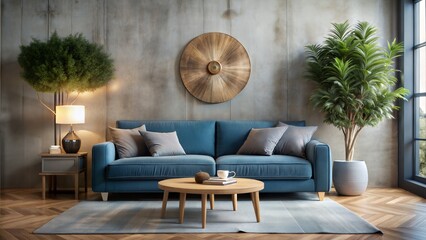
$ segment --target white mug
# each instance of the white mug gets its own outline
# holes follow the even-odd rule
[[[235,177],[236,175],[237,174],[233,171],[225,170],[218,170],[217,172],[217,176],[222,179],[231,178]],[[232,174],[232,176],[228,176],[231,174]]]

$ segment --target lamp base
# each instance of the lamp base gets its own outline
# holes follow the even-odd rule
[[[65,152],[68,153],[77,153],[79,150],[81,145],[81,141],[79,137],[77,136],[73,130],[70,130],[65,136],[62,140],[62,146]]]

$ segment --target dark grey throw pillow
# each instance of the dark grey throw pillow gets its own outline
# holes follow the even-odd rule
[[[287,126],[288,128],[282,136],[275,148],[274,153],[284,155],[291,155],[305,158],[305,148],[306,144],[310,141],[313,135],[317,129],[317,126],[300,127],[284,124],[286,123],[279,122],[277,127]]]
[[[140,131],[146,131],[145,125],[140,126],[140,127],[132,129],[122,129],[110,127],[109,128],[113,143],[115,144],[119,158],[127,158],[139,156],[146,156],[150,154],[143,139],[139,132]]]
[[[284,127],[266,128],[260,128],[258,129],[252,128],[246,140],[237,153],[237,154],[260,155],[265,155],[269,156],[273,154],[274,149],[280,139],[287,128],[285,125]]]
[[[159,132],[139,131],[143,138],[152,156],[156,157],[159,156],[185,155],[186,154],[179,141],[176,132],[170,132],[162,133],[164,132]]]

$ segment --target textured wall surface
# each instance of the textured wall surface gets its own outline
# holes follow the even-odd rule
[[[60,36],[80,32],[91,41],[103,44],[115,61],[116,75],[108,86],[89,93],[80,94],[76,104],[86,105],[86,124],[74,126],[83,143],[81,150],[91,152],[91,146],[106,139],[108,126],[114,126],[117,119],[247,119],[270,120],[306,120],[307,124],[320,126],[315,136],[331,145],[334,159],[343,159],[343,136],[336,128],[323,124],[321,115],[310,106],[308,99],[314,86],[304,78],[305,72],[304,45],[321,42],[330,28],[332,22],[341,22],[347,19],[353,24],[359,21],[368,21],[379,28],[379,34],[387,40],[396,37],[397,17],[396,0],[350,0],[346,1],[332,0],[311,1],[307,0],[139,0],[1,0],[1,54],[0,84],[1,123],[0,136],[1,174],[0,183],[3,188],[20,187],[39,187],[41,183],[38,173],[41,167],[39,154],[53,144],[53,117],[38,102],[36,93],[19,75],[20,70],[17,60],[20,45],[27,44],[34,38],[45,40],[56,30]],[[252,70],[250,79],[244,90],[231,101],[219,104],[206,104],[195,99],[185,89],[180,78],[178,68],[180,56],[186,44],[193,38],[205,32],[222,32],[232,35],[244,45],[251,58]],[[373,128],[366,128],[360,137],[355,158],[366,161],[369,169],[371,186],[397,186],[397,135],[396,120],[388,120]],[[53,96],[44,94],[45,101],[51,104]],[[66,185],[70,185],[70,179],[65,179]]]

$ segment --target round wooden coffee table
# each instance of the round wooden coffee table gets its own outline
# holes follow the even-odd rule
[[[163,217],[165,216],[167,203],[169,192],[175,192],[180,193],[179,204],[179,223],[183,223],[184,217],[184,210],[186,198],[186,194],[200,194],[202,203],[202,228],[206,228],[206,215],[207,211],[206,207],[207,199],[207,195],[210,195],[210,206],[212,210],[214,207],[214,194],[227,195],[232,195],[233,210],[237,211],[237,194],[250,193],[257,222],[260,222],[259,193],[264,187],[264,183],[258,180],[241,178],[237,178],[237,183],[226,185],[213,185],[199,184],[195,182],[194,178],[175,178],[161,181],[158,184],[160,189],[164,190],[161,215]]]

